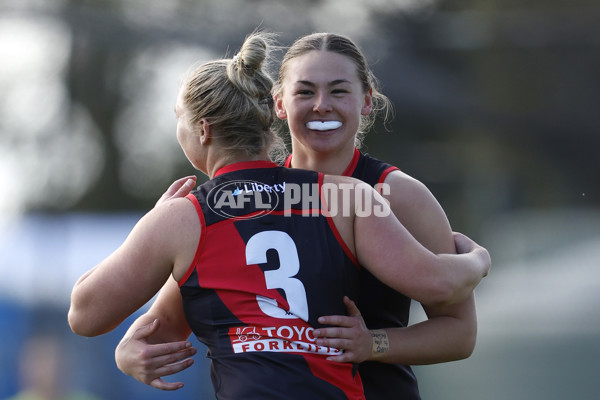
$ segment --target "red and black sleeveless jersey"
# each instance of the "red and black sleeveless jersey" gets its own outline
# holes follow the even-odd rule
[[[214,178],[202,185],[188,196],[196,208],[201,224],[201,237],[194,260],[187,273],[179,282],[186,318],[195,335],[208,347],[213,385],[217,399],[364,399],[361,379],[351,364],[326,361],[326,356],[338,354],[341,350],[316,345],[312,333],[318,325],[317,318],[323,315],[344,314],[343,295],[355,298],[358,292],[359,269],[355,258],[343,243],[331,219],[321,213],[321,194],[322,174],[310,171],[287,169],[264,160],[230,165],[219,170]]]
[[[366,269],[362,268],[360,272],[360,286],[359,295],[356,303],[369,329],[379,329],[389,327],[404,327],[408,325],[411,299],[389,287],[378,280]],[[364,362],[359,365],[359,370],[363,383],[367,399],[386,399],[396,398],[410,400],[416,400],[420,399],[417,380],[410,366],[375,362]],[[400,169],[355,149],[354,155],[352,160],[342,175],[354,177],[376,188],[383,184],[389,173]],[[291,163],[290,155],[283,166],[289,167]]]

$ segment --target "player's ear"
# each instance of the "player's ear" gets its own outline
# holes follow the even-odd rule
[[[283,120],[287,119],[287,113],[284,106],[283,101],[281,97],[275,94],[274,98],[274,102],[276,114],[279,119]]]
[[[365,92],[363,107],[362,105],[361,111],[361,115],[369,115],[372,110],[373,104],[372,93],[372,89],[368,89],[370,90],[366,94]]]
[[[206,118],[202,118],[199,122],[200,128],[200,133],[199,138],[201,145],[205,145],[209,142],[212,137],[212,127]]]

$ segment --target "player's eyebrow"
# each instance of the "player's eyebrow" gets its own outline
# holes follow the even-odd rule
[[[333,86],[344,83],[352,83],[348,80],[344,79],[337,79],[330,82],[328,82],[328,86]],[[298,80],[297,83],[309,86],[316,86],[316,84],[314,82],[306,80]]]

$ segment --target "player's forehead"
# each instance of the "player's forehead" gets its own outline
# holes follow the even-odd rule
[[[316,84],[321,84],[325,83],[330,84],[334,82],[340,83],[347,82],[351,83],[358,82],[358,75],[355,63],[347,56],[337,53],[325,50],[312,50],[299,56],[292,58],[287,62],[285,79],[288,83],[309,82]]]

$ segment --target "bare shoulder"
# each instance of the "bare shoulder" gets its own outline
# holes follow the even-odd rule
[[[383,184],[388,186],[382,188],[382,193],[386,199],[388,199],[392,205],[408,207],[412,209],[415,207],[430,207],[438,205],[437,201],[425,184],[409,175],[403,172],[397,170],[390,173],[386,178]]]
[[[189,218],[194,215],[196,215],[196,211],[192,202],[185,198],[175,198],[162,203],[154,208],[151,212],[156,214],[156,218],[160,220],[161,222],[166,224],[173,223],[189,222]],[[187,225],[193,226],[196,224],[184,224]]]
[[[390,207],[396,216],[415,238],[426,247],[435,252],[448,252],[453,250],[450,223],[441,205],[425,184],[407,174],[400,171],[393,171],[385,179],[381,192],[390,203]]]
[[[174,263],[173,275],[176,277],[183,274],[180,270],[186,268],[192,260],[200,238],[201,232],[201,227],[198,215],[192,202],[184,198],[176,198],[161,204],[150,211],[140,222],[140,227],[144,232],[143,237],[148,243],[158,247],[162,253],[170,256]]]
[[[157,206],[148,212],[144,218],[148,220],[145,225],[158,234],[165,235],[172,235],[179,236],[187,234],[199,228],[199,223],[193,223],[199,219],[193,217],[196,213],[194,205],[188,200],[184,198],[176,198],[163,203]]]

